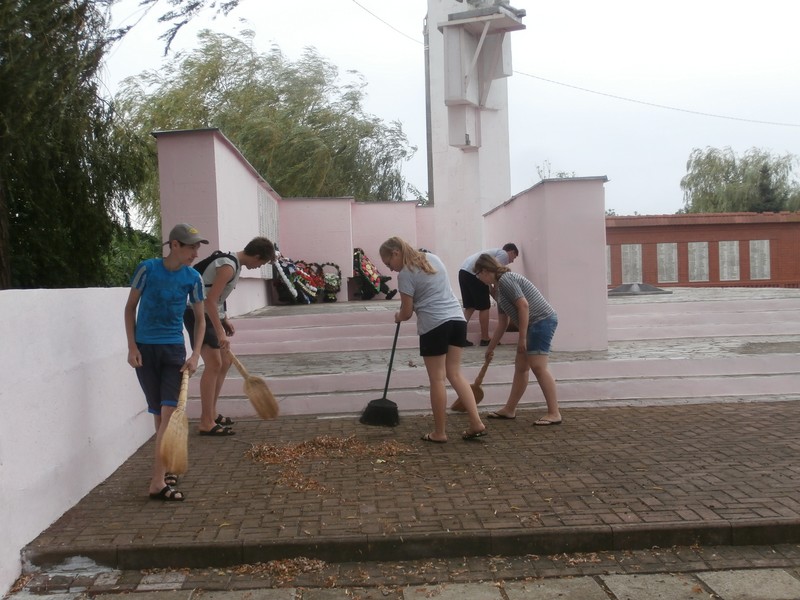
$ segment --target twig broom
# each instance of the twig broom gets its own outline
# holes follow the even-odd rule
[[[484,377],[492,358],[487,358],[484,363],[471,387],[477,405],[484,399],[484,392],[481,386]],[[461,412],[465,412],[465,408],[460,398],[457,398],[450,407],[451,410]]]
[[[262,378],[250,375],[246,369],[230,349],[228,351],[234,365],[244,380],[244,391],[259,416],[263,419],[272,419],[277,417],[279,413],[279,409],[277,401],[266,383]]]
[[[188,418],[186,412],[186,406],[188,394],[189,369],[183,371],[178,403],[170,418],[160,444],[160,456],[168,473],[183,474],[188,471]]]

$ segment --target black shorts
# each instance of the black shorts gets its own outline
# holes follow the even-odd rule
[[[203,341],[203,345],[207,345],[212,348],[219,349],[220,347],[218,338],[209,316],[205,314],[206,329]],[[187,308],[184,314],[184,323],[187,330],[191,346],[193,350],[195,349],[194,338],[194,326],[195,322],[194,313],[191,308]]]
[[[465,347],[467,339],[467,323],[462,320],[450,320],[438,326],[432,330],[420,336],[420,356],[438,356],[447,354],[449,346]]]
[[[461,291],[463,308],[468,309],[472,309],[480,311],[487,310],[491,307],[489,287],[478,279],[475,275],[463,269],[460,269],[458,275],[459,286]]]

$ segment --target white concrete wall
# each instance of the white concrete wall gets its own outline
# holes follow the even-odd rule
[[[4,416],[0,452],[0,592],[6,592],[21,573],[20,550],[107,477],[153,435],[153,425],[133,369],[128,366],[123,311],[128,292],[125,288],[0,291],[0,362],[3,371],[0,386],[0,409]],[[142,480],[143,495],[148,481]]]
[[[458,267],[466,257],[494,242],[485,233],[481,215],[508,200],[510,196],[510,173],[507,82],[505,78],[492,79],[485,109],[478,110],[480,122],[480,148],[463,149],[450,145],[450,122],[446,103],[446,79],[454,76],[452,65],[446,66],[444,35],[439,26],[447,22],[450,14],[473,10],[475,6],[456,0],[428,0],[427,29],[429,48],[431,135],[431,148],[435,221],[435,244],[425,245],[439,256],[447,267],[453,289],[458,291],[457,276]],[[470,47],[463,50],[461,68],[468,72],[474,53]],[[506,57],[510,67],[510,44],[506,49]],[[472,71],[471,80],[475,84],[477,75]]]

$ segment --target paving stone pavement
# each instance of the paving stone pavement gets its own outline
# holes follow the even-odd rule
[[[611,588],[599,574],[626,572],[624,563],[633,555],[633,572],[660,572],[709,570],[704,553],[715,547],[731,567],[800,567],[800,470],[797,432],[800,404],[797,397],[767,398],[762,402],[662,406],[567,409],[561,426],[533,427],[537,410],[522,410],[514,421],[486,420],[491,433],[480,441],[463,442],[458,435],[466,424],[463,414],[448,416],[448,444],[430,444],[418,438],[431,427],[430,415],[403,415],[398,428],[364,427],[354,418],[295,417],[237,422],[237,436],[217,440],[190,435],[190,469],[178,485],[188,496],[184,503],[159,503],[146,497],[151,441],[23,550],[27,564],[39,566],[48,578],[54,567],[78,555],[123,573],[106,591],[139,589],[143,570],[171,567],[169,578],[185,574],[186,580],[160,582],[181,589],[293,586],[359,585],[359,578],[372,586],[453,584],[588,574],[601,589]],[[326,561],[322,571],[298,575],[288,582],[238,566],[312,560]],[[419,577],[403,565],[404,576],[383,572],[381,564],[421,565]],[[278,464],[265,464],[249,458],[249,450],[259,448]],[[43,586],[33,582],[31,590],[47,593],[50,580]],[[706,590],[699,576],[691,575],[692,585]],[[739,554],[738,547],[754,547],[754,554]],[[93,594],[103,591],[87,582]]]
[[[662,549],[563,554],[547,556],[479,557],[417,560],[400,562],[346,562],[284,561],[227,568],[122,571],[100,567],[85,559],[73,559],[46,572],[25,576],[8,596],[12,600],[68,600],[90,598],[113,600],[120,594],[135,594],[137,600],[346,600],[388,598],[400,600],[416,600],[426,598],[492,600],[543,599],[580,600],[669,600],[706,598],[721,600],[792,600],[800,597],[800,546],[793,544],[766,546],[730,547],[677,547]]]

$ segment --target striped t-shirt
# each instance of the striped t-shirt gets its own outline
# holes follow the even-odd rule
[[[499,310],[508,315],[510,319],[515,325],[519,325],[519,316],[515,301],[523,297],[527,300],[529,307],[529,326],[548,317],[556,315],[555,311],[534,284],[520,274],[510,271],[501,275],[497,283],[497,301]]]

